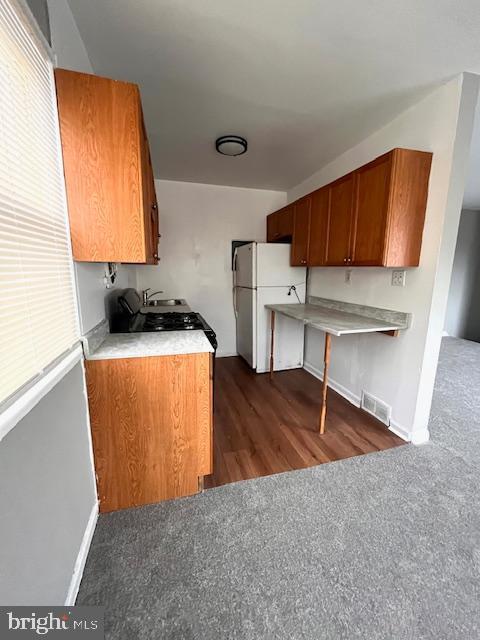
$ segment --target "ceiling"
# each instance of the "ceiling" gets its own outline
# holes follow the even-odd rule
[[[480,3],[476,0],[333,0],[134,0],[68,0],[94,68],[100,74],[140,84],[156,177],[177,180],[287,190],[391,119],[438,84],[463,71],[480,71]],[[237,158],[223,157],[214,151],[215,137],[231,133],[248,138],[248,153]]]

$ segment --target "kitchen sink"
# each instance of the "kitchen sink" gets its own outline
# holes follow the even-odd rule
[[[173,306],[186,305],[186,300],[184,299],[157,299],[153,300],[149,300],[147,303],[147,306]]]

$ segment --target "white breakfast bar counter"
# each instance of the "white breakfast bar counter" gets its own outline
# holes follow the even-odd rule
[[[327,403],[328,371],[330,361],[331,343],[331,335],[340,336],[352,334],[380,332],[394,337],[398,335],[398,331],[408,329],[411,323],[412,316],[408,313],[310,296],[305,304],[273,304],[264,306],[271,311],[270,377],[273,377],[274,365],[275,314],[278,313],[297,320],[310,327],[325,332],[324,366],[322,392],[322,401],[319,424],[319,433],[324,434]]]

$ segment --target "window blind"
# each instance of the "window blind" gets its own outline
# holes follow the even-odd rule
[[[78,342],[79,334],[59,132],[52,62],[47,51],[31,30],[19,4],[13,0],[0,0],[0,309],[0,403],[37,376],[51,363]]]

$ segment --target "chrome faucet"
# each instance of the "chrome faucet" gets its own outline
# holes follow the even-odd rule
[[[142,291],[143,306],[147,306],[149,300],[155,295],[161,293],[165,293],[162,291],[156,291],[150,294],[147,293],[152,289],[148,288],[143,290]]]

